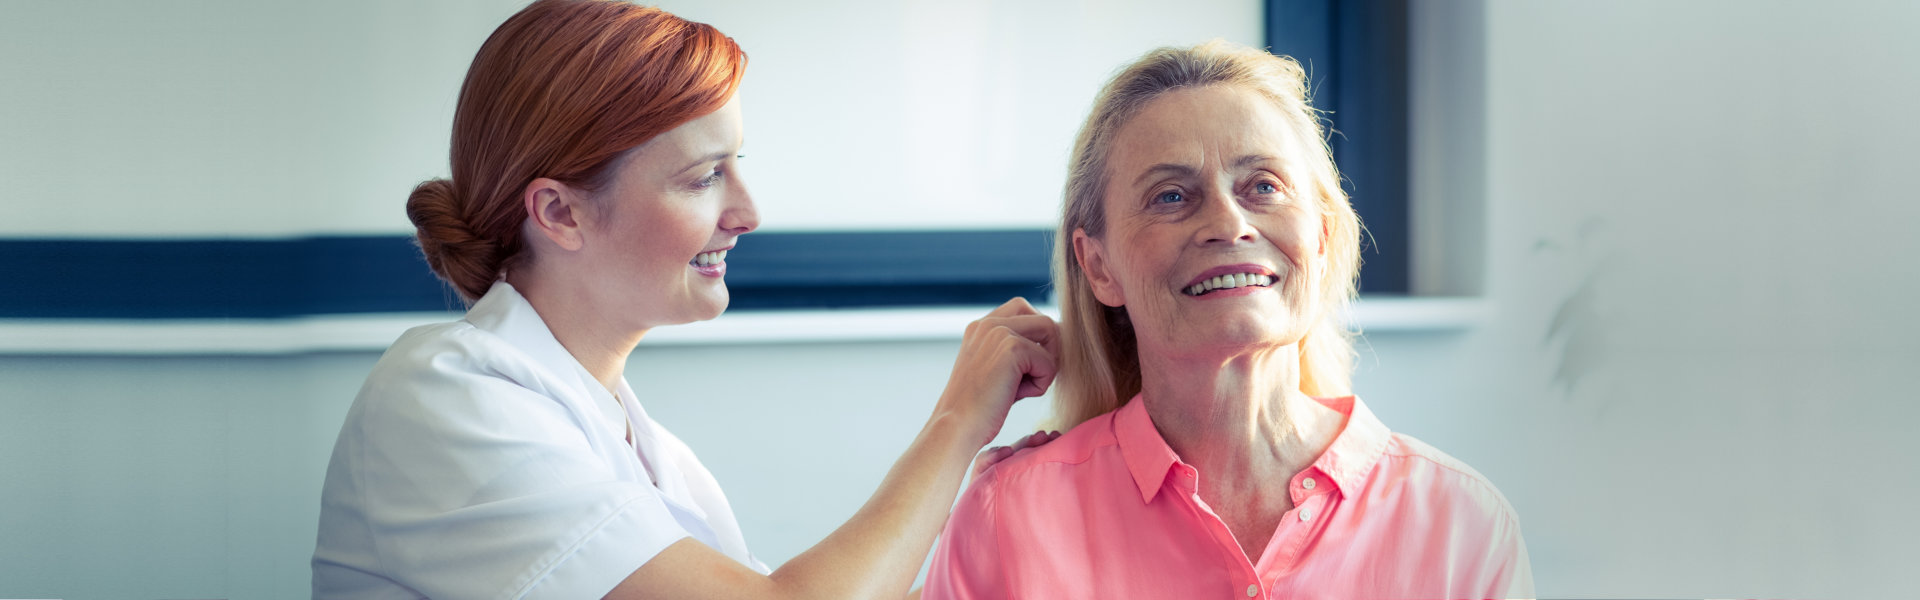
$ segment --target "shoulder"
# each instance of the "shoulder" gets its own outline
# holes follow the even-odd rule
[[[1383,498],[1397,497],[1397,504],[1380,513],[1396,516],[1402,532],[1446,545],[1447,550],[1429,549],[1428,554],[1446,553],[1455,588],[1440,596],[1457,597],[1534,597],[1531,570],[1518,516],[1512,505],[1487,477],[1458,459],[1412,437],[1394,433],[1381,462],[1376,481],[1388,482],[1368,497]],[[1409,540],[1416,548],[1422,544]]]
[[[1120,457],[1108,414],[1082,423],[1047,444],[1020,452],[989,468],[964,491],[954,511],[954,520],[976,527],[1021,526],[1053,521],[1065,512],[1077,511],[1082,496],[1112,487],[1110,480],[1126,477],[1126,468]]]
[[[552,397],[560,391],[541,376],[538,364],[499,336],[464,320],[416,327],[402,334],[371,369],[349,414],[349,420],[389,419],[404,422],[422,418],[437,421],[451,414],[478,416],[507,408],[513,398],[539,399]]]
[[[415,327],[404,332],[383,354],[372,370],[369,381],[383,383],[390,380],[405,381],[412,375],[431,372],[457,373],[479,371],[503,357],[511,357],[506,344],[495,335],[463,320]]]
[[[509,379],[530,387],[544,369],[540,361],[497,333],[463,320],[415,327],[402,334],[382,356],[371,371],[368,381],[370,386],[416,383],[475,377]]]
[[[1072,470],[1078,467],[1087,466],[1101,450],[1115,446],[1116,440],[1112,430],[1112,421],[1114,414],[1110,412],[1081,423],[1047,444],[1019,452],[988,469],[973,487],[1006,487],[1044,483],[1046,474]]]
[[[1468,464],[1414,437],[1394,432],[1381,459],[1379,474],[1407,488],[1429,505],[1446,509],[1457,518],[1477,518],[1504,524],[1518,522],[1514,509],[1505,497],[1489,479]]]
[[[1063,518],[1081,504],[1075,498],[1086,490],[1079,480],[1100,470],[1101,454],[1115,446],[1110,413],[1083,423],[1040,447],[1023,450],[987,469],[961,493],[934,550],[924,589],[925,598],[992,598],[1008,596],[1007,581],[1014,559],[1009,558],[1031,544],[1041,524],[1059,525],[1072,520]],[[1056,539],[1077,539],[1084,536],[1060,536]],[[1048,537],[1060,532],[1051,531],[1039,537]]]
[[[1485,477],[1467,464],[1429,444],[1407,434],[1395,432],[1387,445],[1383,459],[1398,459],[1451,472],[1466,480],[1485,482]]]

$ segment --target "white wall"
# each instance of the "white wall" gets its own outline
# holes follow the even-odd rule
[[[741,42],[751,60],[741,93],[749,131],[745,167],[769,230],[1050,227],[1056,224],[1068,150],[1100,84],[1120,65],[1154,47],[1223,38],[1248,45],[1263,43],[1259,0],[1109,0],[1095,1],[969,0],[730,2],[679,0],[659,4],[691,19],[712,23]]]
[[[359,383],[377,358],[372,352],[284,357],[0,357],[0,490],[0,598],[293,598],[307,595],[321,481],[335,436]],[[634,354],[627,370],[650,414],[692,445],[727,490],[754,551],[775,566],[817,542],[859,507],[926,419],[950,367],[957,342],[645,347]],[[1044,404],[1017,407],[1009,429],[1035,423]]]
[[[1455,333],[1373,333],[1356,385],[1389,426],[1427,440],[1488,474],[1520,510],[1543,597],[1899,597],[1911,594],[1905,580],[1920,522],[1907,507],[1920,491],[1920,468],[1902,442],[1917,418],[1911,373],[1920,360],[1920,321],[1906,311],[1920,278],[1903,257],[1920,253],[1911,230],[1920,208],[1906,179],[1920,134],[1920,38],[1920,9],[1907,4],[1584,3],[1497,1],[1472,20],[1434,14],[1435,3],[1417,3],[1416,35],[1484,30],[1484,112],[1461,106],[1425,118],[1483,121],[1481,150],[1444,139],[1420,142],[1416,171],[1440,161],[1475,173],[1439,176],[1438,190],[1484,189],[1479,268],[1489,319]],[[0,582],[0,597],[297,597],[304,593],[321,473],[334,434],[372,353],[250,358],[0,357]],[[651,412],[690,443],[731,492],[750,542],[771,562],[789,558],[852,513],[922,421],[950,366],[952,342],[642,348],[628,367]],[[1576,297],[1566,334],[1547,336],[1554,315]],[[1032,403],[1008,422],[1033,423],[1044,405]],[[398,176],[378,196],[397,202]],[[758,181],[763,199],[787,186]]]
[[[466,67],[486,35],[524,2],[513,0],[278,2],[108,0],[93,2],[12,2],[0,27],[0,144],[0,177],[13,197],[0,205],[0,235],[54,237],[288,236],[315,233],[402,233],[411,231],[401,207],[409,189],[423,179],[446,175],[451,114]]]
[[[0,236],[80,237],[281,236],[412,232],[400,206],[414,183],[446,175],[450,125],[460,83],[477,47],[525,0],[479,0],[282,2],[109,0],[80,3],[10,3],[0,34],[0,91],[0,178],[20,200],[0,205]],[[837,0],[824,2],[665,0],[660,7],[716,26],[739,41],[751,57],[741,93],[749,131],[744,174],[755,190],[766,230],[1046,227],[1055,222],[1070,139],[1109,70],[1154,46],[1220,37],[1251,45],[1262,41],[1258,0],[1186,0],[1177,11],[1161,0],[1091,2],[1001,0],[985,2]]]
[[[1920,364],[1920,320],[1910,310],[1920,274],[1905,257],[1920,250],[1911,232],[1920,212],[1908,174],[1919,156],[1920,116],[1911,109],[1920,98],[1920,8],[1910,3],[1574,2],[1495,1],[1486,5],[1486,291],[1493,320],[1463,336],[1374,337],[1378,362],[1362,373],[1360,388],[1393,424],[1457,454],[1492,477],[1521,511],[1543,597],[1879,597],[1912,595],[1901,574],[1915,559],[1920,522],[1907,507],[1920,491],[1920,469],[1902,441],[1920,414],[1911,385],[1912,366]],[[1559,335],[1548,335],[1558,310],[1568,315]]]

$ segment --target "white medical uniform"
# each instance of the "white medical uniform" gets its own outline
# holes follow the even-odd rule
[[[377,363],[351,408],[335,446],[324,486],[312,582],[315,598],[599,598],[667,546],[689,535],[764,574],[770,570],[748,552],[734,515],[718,484],[685,444],[647,417],[623,380],[617,397],[599,383],[561,346],[530,304],[511,286],[500,281],[458,321],[415,328],[402,335]]]

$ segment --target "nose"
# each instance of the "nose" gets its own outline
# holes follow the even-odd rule
[[[1254,241],[1259,232],[1252,226],[1245,208],[1232,193],[1218,186],[1214,186],[1203,196],[1198,220],[1200,224],[1195,237],[1196,241],[1202,244],[1224,243],[1229,245]]]
[[[736,177],[731,180],[733,185],[729,192],[719,225],[721,229],[733,235],[741,235],[757,229],[759,219],[756,206],[746,185]]]

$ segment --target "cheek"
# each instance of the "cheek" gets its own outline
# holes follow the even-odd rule
[[[1155,328],[1154,324],[1176,318],[1178,298],[1172,295],[1177,284],[1171,281],[1175,275],[1173,271],[1179,257],[1178,252],[1169,253],[1165,239],[1152,239],[1148,236],[1136,236],[1124,242],[1126,251],[1116,272],[1127,301],[1126,308],[1134,319],[1136,328]]]
[[[1117,247],[1123,249],[1114,255],[1111,262],[1115,276],[1130,299],[1143,295],[1151,287],[1159,287],[1166,279],[1170,260],[1165,251],[1149,251],[1166,247],[1149,236],[1135,235],[1118,240]]]
[[[642,256],[635,257],[665,265],[691,261],[699,251],[704,249],[711,235],[713,221],[690,211],[655,210],[647,213],[635,215],[635,222],[624,229],[628,232],[629,241]]]
[[[1289,214],[1282,215],[1267,231],[1270,239],[1296,270],[1307,271],[1319,262],[1320,242],[1320,233],[1317,220],[1293,213],[1303,212],[1289,208]]]

